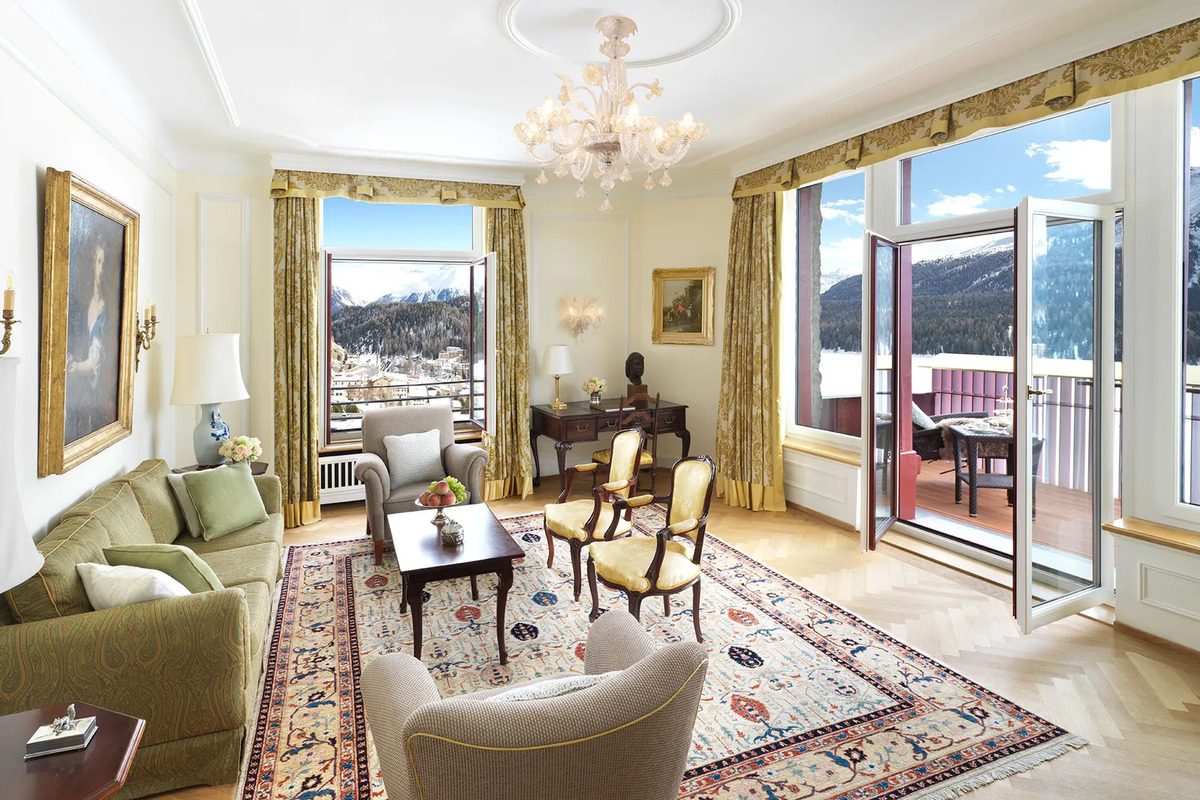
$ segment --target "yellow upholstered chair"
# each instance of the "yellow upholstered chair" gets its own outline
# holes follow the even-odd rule
[[[627,398],[623,397],[619,400],[617,429],[624,430],[635,427],[642,429],[645,436],[639,457],[638,470],[651,469],[651,491],[653,491],[657,472],[658,413],[660,394],[654,395],[652,411],[650,405],[650,396],[644,392]],[[592,461],[606,468],[610,463],[612,448],[605,448],[593,452]]]
[[[596,484],[595,474],[599,466],[595,461],[566,469],[564,487],[555,504],[544,506],[544,526],[549,552],[547,567],[553,566],[555,538],[562,539],[570,545],[574,582],[574,596],[577,601],[581,593],[581,550],[585,545],[626,535],[632,530],[631,511],[627,508],[623,515],[615,514],[613,504],[614,500],[628,498],[636,490],[638,475],[638,456],[642,449],[644,434],[639,428],[617,431],[613,438],[608,481],[601,485]],[[581,473],[593,473],[592,498],[567,501],[575,475]]]
[[[700,626],[701,559],[706,530],[706,523],[715,484],[716,466],[708,455],[678,460],[672,471],[670,494],[665,496],[642,495],[614,500],[614,514],[621,515],[634,508],[661,501],[667,503],[666,524],[654,538],[637,536],[614,541],[598,541],[589,548],[588,575],[593,604],[590,619],[594,621],[600,614],[597,579],[609,587],[627,593],[630,613],[639,618],[642,600],[649,595],[663,595],[665,616],[670,616],[670,595],[678,593],[691,586],[693,595],[693,621],[697,642],[703,642]],[[673,541],[677,537],[691,541],[691,551],[684,542]]]

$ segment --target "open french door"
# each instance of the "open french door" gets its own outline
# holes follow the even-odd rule
[[[877,235],[869,233],[865,236],[869,269],[865,280],[868,341],[864,363],[862,415],[863,464],[869,465],[862,531],[863,548],[873,550],[898,517],[898,474],[899,432],[908,414],[897,414],[906,410],[897,401],[900,387],[897,366],[901,363],[898,354],[900,339],[897,314],[900,280],[901,251],[898,245]]]
[[[498,352],[496,302],[496,253],[491,253],[470,264],[470,302],[469,307],[470,353],[468,368],[468,398],[469,418],[483,430],[494,436],[496,421],[496,361]]]
[[[1112,550],[1104,545],[1100,526],[1113,507],[1113,438],[1111,431],[1114,391],[1113,345],[1114,273],[1114,214],[1112,208],[1071,202],[1024,198],[1016,214],[1015,369],[1015,491],[1014,613],[1024,633],[1097,604],[1111,591]],[[1054,526],[1052,513],[1037,517],[1036,484],[1049,468],[1061,469],[1066,458],[1089,479],[1073,491],[1088,516],[1087,536],[1068,538]],[[1085,424],[1065,425],[1069,409],[1091,408]],[[1059,398],[1055,392],[1073,385],[1077,397]],[[1071,382],[1053,376],[1073,376]]]

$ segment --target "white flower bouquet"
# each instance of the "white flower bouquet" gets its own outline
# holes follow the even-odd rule
[[[589,394],[601,394],[606,390],[607,384],[605,379],[598,377],[590,377],[583,382],[582,387],[583,391]]]
[[[256,461],[262,454],[261,441],[257,438],[242,435],[231,438],[222,443],[218,452],[227,459],[234,462],[247,461]]]

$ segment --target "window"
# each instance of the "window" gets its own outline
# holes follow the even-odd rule
[[[1185,237],[1183,250],[1184,280],[1183,294],[1184,312],[1184,356],[1183,417],[1182,498],[1185,503],[1200,505],[1200,432],[1200,78],[1184,82],[1184,176],[1183,228]]]
[[[1106,103],[931,151],[902,161],[902,224],[936,220],[1016,206],[1023,196],[1062,199],[1098,193],[1111,188],[1111,160],[1110,109]]]
[[[797,215],[796,368],[794,423],[799,426],[857,436],[861,424],[859,407],[862,378],[862,325],[863,235],[865,231],[865,176],[862,172],[800,189],[796,198]]]
[[[458,426],[483,425],[486,372],[486,316],[483,312],[485,264],[471,248],[481,213],[468,207],[370,204],[336,198],[324,202],[326,316],[325,445],[343,445],[360,441],[362,417],[367,408],[448,399]]]

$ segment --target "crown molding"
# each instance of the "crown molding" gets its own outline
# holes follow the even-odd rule
[[[195,0],[180,0],[181,6],[201,53],[229,124],[234,128],[240,127],[240,119],[234,103],[230,89],[225,79],[207,29]]]
[[[902,100],[842,120],[821,129],[732,161],[729,174],[735,177],[908,118],[1037,73],[1165,29],[1196,17],[1196,8],[1192,0],[1165,0],[1089,29],[1057,40],[1000,63],[910,94]],[[898,76],[870,87],[871,91],[884,88],[914,74],[942,65],[952,74],[955,64],[964,54],[983,48],[1000,37],[1020,35],[1022,28],[1005,30],[975,45],[949,54],[920,70]],[[748,149],[745,145],[705,155],[698,164]],[[828,107],[848,106],[864,93],[858,93]]]
[[[329,154],[271,154],[271,168],[275,169],[372,175],[388,177],[500,184],[523,186],[526,181],[525,171],[507,164],[497,165],[471,162],[440,161],[415,158],[395,158],[377,155],[347,155]]]

